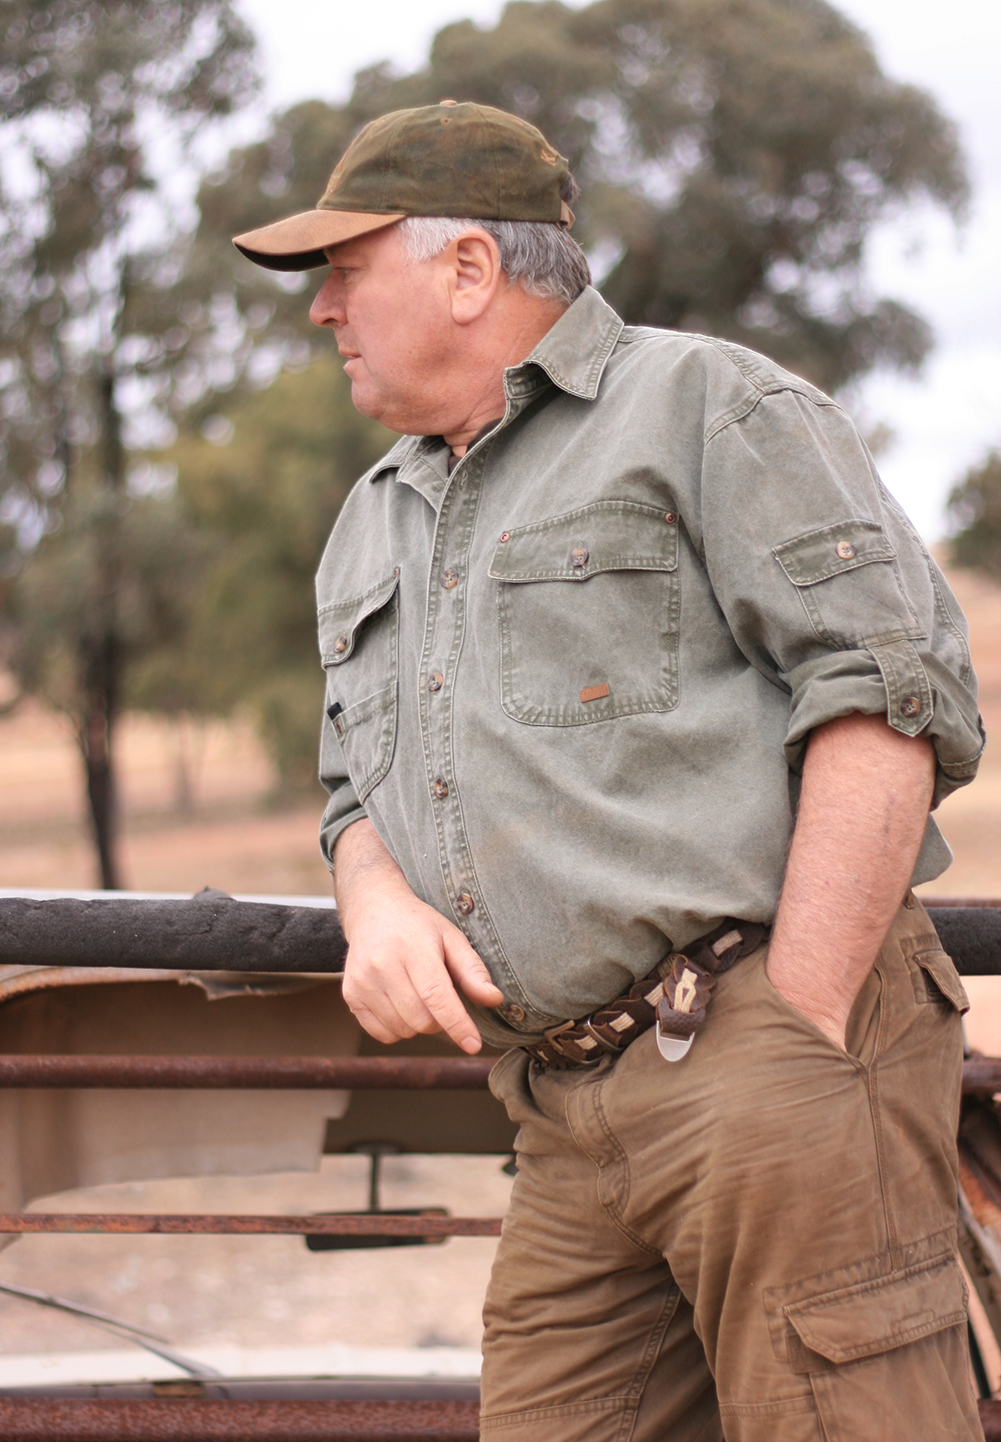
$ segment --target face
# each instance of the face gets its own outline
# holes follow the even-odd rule
[[[415,265],[405,254],[398,226],[393,224],[326,250],[332,268],[310,309],[312,322],[332,328],[352,386],[352,402],[360,412],[403,434],[435,434],[440,430],[441,393],[452,330],[447,280],[442,267],[430,262]]]

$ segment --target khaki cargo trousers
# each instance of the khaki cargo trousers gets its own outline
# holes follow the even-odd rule
[[[518,1124],[518,1172],[486,1301],[481,1429],[500,1442],[801,1442],[983,1442],[969,1377],[964,1284],[956,1262],[956,1134],[960,1099],[962,986],[922,907],[901,908],[851,1016],[845,1055],[778,995],[765,975],[766,946],[720,977],[704,1023],[684,1061],[666,1063],[648,1031],[620,1056],[584,1070],[547,1071],[516,1049],[495,1065],[490,1084]]]

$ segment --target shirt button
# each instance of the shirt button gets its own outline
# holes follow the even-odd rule
[[[922,706],[921,700],[917,697],[913,696],[903,698],[899,707],[901,714],[908,718],[912,718],[916,716],[921,712]]]
[[[525,1009],[516,1003],[510,1005],[507,1009],[507,1015],[510,1020],[514,1022],[519,1023],[525,1020],[526,1014]]]
[[[669,525],[673,525],[677,523],[677,513],[673,511],[669,511],[665,513],[664,520]]]
[[[441,800],[446,799],[450,791],[447,783],[443,778],[438,778],[434,782],[432,787],[435,798]]]
[[[427,688],[431,693],[438,692],[442,688],[444,681],[442,673],[436,671],[429,675],[427,683]]]
[[[510,531],[503,531],[500,536],[500,541],[505,544],[510,538]]]
[[[440,585],[447,590],[453,589],[458,583],[458,574],[451,570],[445,570],[440,577]]]
[[[571,561],[572,567],[578,569],[583,568],[587,564],[589,557],[589,553],[587,549],[583,547],[577,547],[571,554]]]
[[[460,893],[456,899],[456,905],[459,912],[463,915],[468,915],[472,913],[475,905],[473,897],[466,891]]]
[[[342,635],[336,638],[333,647],[334,653],[339,655],[344,653],[347,649],[349,642],[346,636]]]
[[[839,558],[843,560],[849,560],[854,559],[857,553],[856,548],[851,542],[842,540],[836,545],[836,553]]]

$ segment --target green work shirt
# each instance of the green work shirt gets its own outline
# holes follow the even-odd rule
[[[327,687],[320,776],[330,795],[320,834],[328,862],[340,831],[367,814],[416,894],[462,928],[506,996],[499,1011],[475,1013],[486,1039],[510,1045],[617,997],[665,956],[728,917],[770,922],[776,909],[795,812],[799,767],[811,728],[851,712],[883,715],[898,732],[931,737],[938,757],[936,799],[973,778],[983,742],[964,619],[942,576],[894,499],[886,492],[851,421],[833,400],[761,356],[719,339],[625,325],[592,288],[585,290],[524,362],[505,371],[506,414],[448,473],[449,448],[440,437],[404,437],[354,488],[332,533],[317,576],[319,640]],[[913,881],[940,875],[951,856],[931,820]]]

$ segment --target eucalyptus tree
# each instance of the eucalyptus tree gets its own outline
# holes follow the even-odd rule
[[[226,315],[195,315],[192,327],[167,299],[178,275],[186,214],[185,183],[210,130],[253,95],[257,84],[252,37],[228,0],[5,0],[0,6],[0,277],[0,539],[14,639],[9,658],[23,683],[70,714],[80,744],[103,886],[115,886],[113,736],[128,658],[147,639],[137,623],[136,597],[144,586],[126,513],[153,505],[151,494],[131,501],[127,486],[128,449],[167,438],[170,405],[199,393],[226,371]],[[150,493],[159,478],[146,467],[136,487]],[[154,627],[161,607],[146,607]]]

